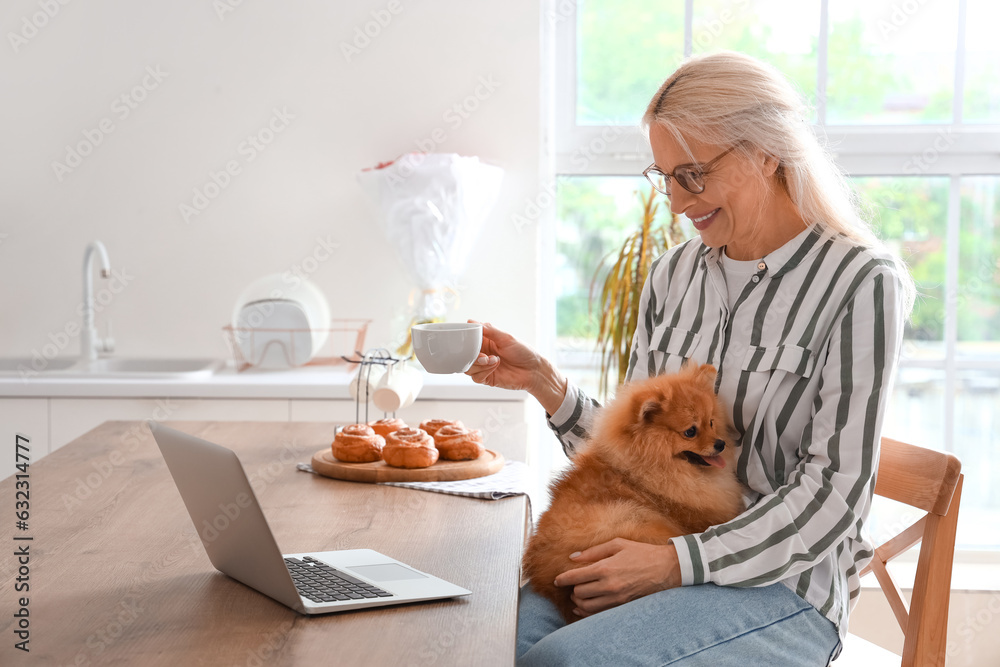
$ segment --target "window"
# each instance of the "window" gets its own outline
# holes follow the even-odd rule
[[[647,187],[639,174],[652,157],[637,124],[652,94],[686,54],[732,49],[749,53],[776,65],[796,84],[814,108],[814,130],[833,146],[839,162],[874,207],[877,230],[906,260],[921,292],[908,327],[884,435],[956,453],[963,460],[966,483],[958,542],[965,549],[1000,549],[1000,492],[992,482],[1000,472],[1000,257],[1000,47],[990,28],[1000,22],[1000,6],[992,0],[966,0],[944,3],[890,0],[804,0],[794,3],[771,0],[663,0],[653,3],[624,0],[562,0],[548,17],[555,30],[554,165],[558,200],[553,228],[558,259],[546,284],[556,308],[556,357],[561,368],[590,393],[597,392],[594,315],[588,311],[591,283],[602,257],[616,248],[641,218],[636,189]]]

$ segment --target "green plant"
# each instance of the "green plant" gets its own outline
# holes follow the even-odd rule
[[[654,226],[660,204],[654,202],[658,193],[651,186],[647,195],[636,192],[642,203],[642,216],[641,227],[626,238],[620,249],[605,256],[598,267],[591,284],[591,307],[599,307],[599,330],[596,344],[601,357],[600,384],[603,395],[607,396],[612,369],[617,369],[617,385],[623,383],[629,362],[630,347],[637,325],[641,293],[653,260],[675,244],[683,240],[676,215],[666,207],[668,220]],[[605,266],[613,257],[613,262],[604,279],[599,298],[595,305],[594,292]]]

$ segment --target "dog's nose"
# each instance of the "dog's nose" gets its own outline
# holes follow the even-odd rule
[[[725,442],[721,439],[717,439],[714,446],[716,451],[720,452],[724,450],[725,446]]]

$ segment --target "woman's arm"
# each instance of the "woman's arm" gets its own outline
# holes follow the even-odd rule
[[[507,333],[484,322],[481,355],[467,372],[475,382],[503,388],[527,390],[541,404],[548,417],[548,423],[568,456],[579,450],[587,438],[592,423],[600,404],[570,382],[545,358]],[[652,264],[640,297],[637,328],[632,340],[630,361],[626,381],[647,377],[650,371],[648,367],[648,350],[653,318],[656,308],[655,295],[651,287],[652,278],[663,257],[656,258]]]
[[[466,373],[477,383],[508,389],[528,391],[541,405],[549,417],[549,424],[567,455],[571,456],[585,439],[595,411],[600,405],[568,381],[554,365],[535,351],[509,334],[500,330],[488,323],[484,323],[481,352],[477,360]]]
[[[549,361],[510,334],[499,329],[488,323],[483,323],[483,340],[479,356],[466,373],[477,383],[512,390],[525,390],[535,398],[549,414],[554,413],[562,403],[567,389],[567,380]]]

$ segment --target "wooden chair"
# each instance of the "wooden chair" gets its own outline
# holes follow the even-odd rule
[[[903,653],[900,657],[851,634],[837,662],[838,667],[893,665],[904,667],[944,667],[947,638],[947,626],[953,558],[963,478],[960,460],[953,455],[926,449],[882,437],[880,459],[875,489],[876,494],[912,506],[928,513],[877,548],[873,559],[862,575],[873,571],[904,634]],[[918,543],[922,542],[909,608],[886,568],[886,562]]]

